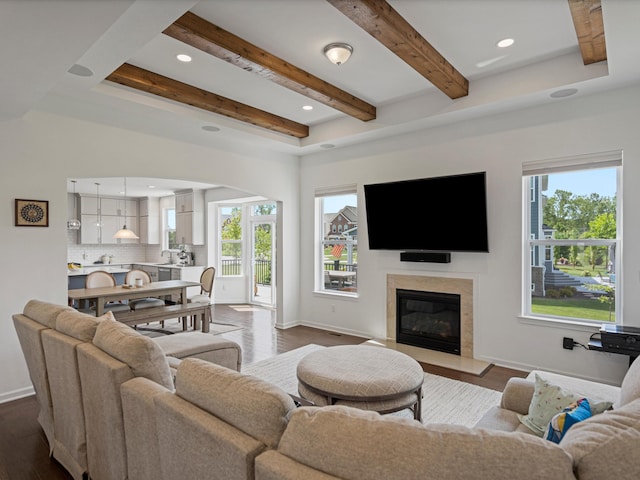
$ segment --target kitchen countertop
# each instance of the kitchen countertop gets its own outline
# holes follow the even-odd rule
[[[90,264],[78,269],[68,269],[68,276],[78,276],[87,275],[92,272],[98,270],[102,270],[111,273],[127,273],[131,268],[123,268],[121,264]],[[205,266],[182,266],[174,264],[162,264],[151,262],[132,262],[125,265],[131,265],[154,266],[165,268],[180,269],[203,269]]]
[[[135,265],[150,266],[155,266],[165,268],[187,269],[192,268],[203,269],[204,267],[203,266],[191,265],[186,266],[174,264],[167,264],[148,262],[133,262],[131,263]]]
[[[105,271],[111,273],[125,273],[129,271],[129,268],[123,268],[119,266],[98,265],[94,265],[90,268],[68,269],[68,276],[76,276],[87,275],[92,272],[99,270]]]

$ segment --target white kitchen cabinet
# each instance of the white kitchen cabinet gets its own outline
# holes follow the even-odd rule
[[[189,191],[176,193],[176,240],[178,244],[197,245],[204,245],[204,191]]]
[[[98,202],[96,197],[92,196],[79,195],[79,200],[80,214],[97,215],[98,211]]]
[[[97,197],[82,195],[80,199],[81,220],[80,243],[85,244],[136,244],[140,241],[136,239],[113,239],[114,234],[126,224],[127,228],[137,233],[138,227],[138,201],[134,199],[115,198],[109,197],[100,197],[99,202]],[[98,217],[101,221],[98,227]],[[125,204],[127,216],[125,218]]]
[[[125,216],[125,206],[126,208],[126,216],[137,216],[137,211],[138,207],[137,200],[120,198],[103,197],[100,202],[101,214],[104,216]]]
[[[194,194],[193,190],[188,192],[180,193],[176,193],[175,198],[176,213],[190,212],[194,211]]]
[[[155,197],[149,197],[147,198],[141,198],[139,202],[139,232],[137,232],[140,238],[140,244],[160,244],[160,199]]]
[[[199,282],[204,267],[189,266],[191,267],[171,267],[171,280],[181,280],[186,281]],[[200,294],[200,286],[187,288],[187,296],[189,297]],[[178,295],[172,298],[173,301],[179,301]]]
[[[100,244],[100,230],[97,219],[97,215],[95,214],[82,214],[80,220],[81,220],[80,239],[81,244]]]

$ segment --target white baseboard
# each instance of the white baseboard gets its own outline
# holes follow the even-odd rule
[[[29,396],[36,394],[32,386],[31,385],[30,387],[26,387],[22,389],[12,391],[0,394],[0,404],[8,402]]]

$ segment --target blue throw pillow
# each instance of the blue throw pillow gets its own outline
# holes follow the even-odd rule
[[[571,426],[592,416],[590,405],[588,399],[582,398],[573,403],[567,407],[561,412],[555,415],[551,420],[544,435],[544,438],[558,444]]]

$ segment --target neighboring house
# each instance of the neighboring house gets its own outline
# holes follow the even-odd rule
[[[326,231],[330,232],[328,236],[338,235],[342,235],[347,231],[351,230],[357,226],[358,222],[358,217],[357,208],[352,206],[345,206],[330,219],[329,223],[329,227]]]

